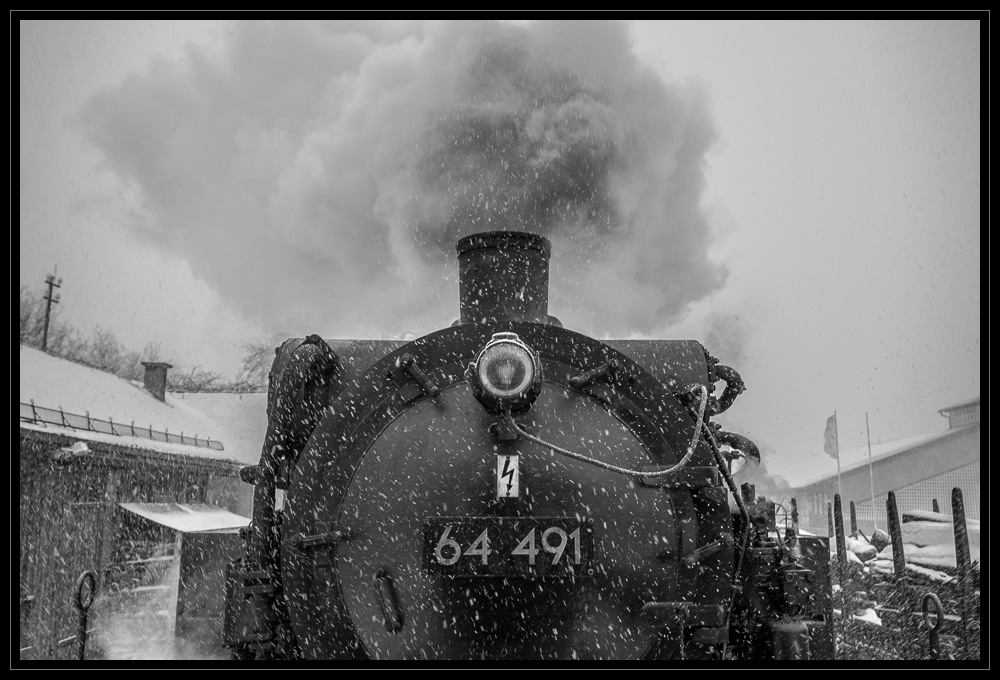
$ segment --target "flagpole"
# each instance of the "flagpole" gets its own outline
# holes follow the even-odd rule
[[[834,441],[836,442],[838,474],[838,494],[843,498],[841,483],[841,466],[839,452],[839,431],[838,433],[839,426],[837,420],[837,413],[835,410],[834,415]]]
[[[878,529],[877,522],[877,514],[875,492],[873,477],[872,457],[870,437],[870,430],[867,410],[866,412],[866,429],[868,444],[869,472],[870,479],[871,497],[873,509],[873,522],[875,529]]]

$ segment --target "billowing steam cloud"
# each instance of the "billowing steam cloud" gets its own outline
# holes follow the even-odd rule
[[[572,328],[593,334],[626,335],[664,327],[689,305],[721,285],[725,273],[708,259],[709,230],[700,206],[705,154],[715,134],[698,90],[667,85],[632,54],[626,28],[616,23],[563,21],[525,25],[452,21],[421,23],[335,21],[326,23],[248,22],[233,27],[220,55],[191,47],[182,65],[160,62],[92,100],[82,116],[88,133],[120,178],[136,189],[144,207],[141,233],[188,258],[196,272],[266,325],[296,333],[317,332],[328,337],[422,333],[450,323],[458,314],[455,242],[463,235],[497,228],[546,234],[553,242],[550,311]]]

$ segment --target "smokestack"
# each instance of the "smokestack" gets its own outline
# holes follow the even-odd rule
[[[470,235],[457,242],[460,282],[460,323],[490,323],[500,321],[523,321],[559,325],[558,320],[548,315],[548,267],[551,250],[550,242],[542,236],[524,232],[495,231]]]
[[[167,369],[172,368],[172,365],[162,362],[141,362],[145,368],[144,379],[144,388],[160,401],[165,402],[166,381]]]

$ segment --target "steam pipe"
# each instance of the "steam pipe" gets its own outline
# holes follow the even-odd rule
[[[723,380],[726,384],[723,394],[719,397],[717,405],[713,412],[713,415],[718,415],[730,408],[737,397],[746,389],[745,384],[737,371],[730,367],[723,365],[715,365],[713,369],[718,379]]]

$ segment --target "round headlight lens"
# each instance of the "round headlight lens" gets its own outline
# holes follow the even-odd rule
[[[481,350],[474,364],[469,366],[469,374],[475,395],[488,410],[496,412],[508,410],[519,412],[529,407],[539,392],[541,380],[541,372],[539,360],[535,352],[514,333],[497,333]]]
[[[534,377],[534,361],[526,349],[510,342],[501,342],[486,349],[478,363],[478,374],[481,385],[494,396],[500,398],[517,397],[529,387]]]

